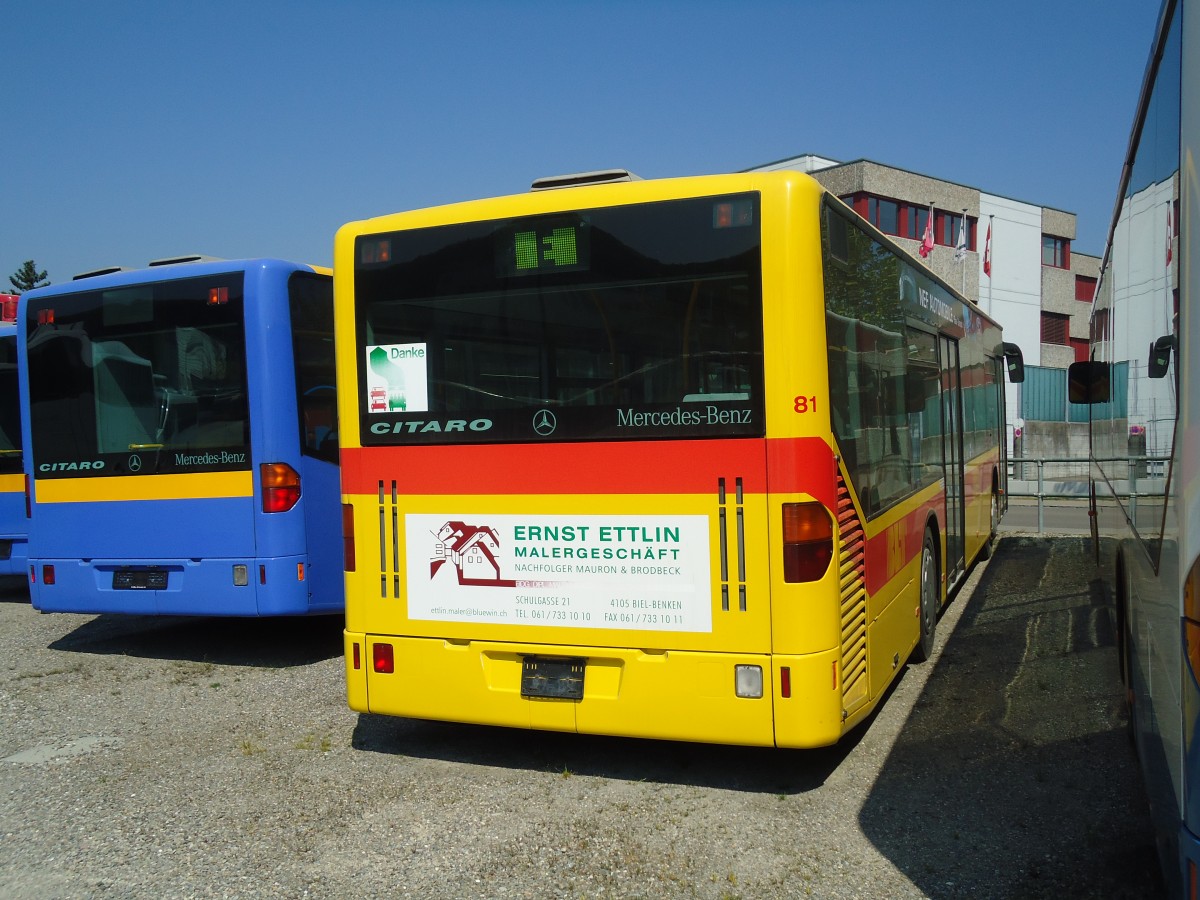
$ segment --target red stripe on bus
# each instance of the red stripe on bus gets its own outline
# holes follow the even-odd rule
[[[897,570],[920,556],[926,527],[932,514],[940,521],[944,518],[945,495],[939,492],[925,503],[909,512],[901,519],[867,539],[865,556],[866,568],[866,586],[868,593],[873,594],[883,589],[896,574]],[[893,543],[898,535],[903,534],[903,542],[893,550]],[[894,552],[896,558],[890,558]]]
[[[806,493],[823,504],[832,512],[837,513],[837,466],[832,448],[820,438],[790,438],[768,440],[768,460],[769,488],[772,494],[787,494]]]
[[[743,491],[763,494],[768,487],[763,473],[769,463],[771,492],[806,492],[830,505],[835,500],[833,455],[827,444],[817,438],[764,441],[760,439],[522,444],[448,445],[341,449],[343,491],[348,495],[376,494],[380,480],[397,482],[398,493],[414,495],[531,495],[684,494],[716,492],[716,478],[743,479]]]

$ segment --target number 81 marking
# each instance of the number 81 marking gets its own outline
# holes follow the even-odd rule
[[[798,414],[804,414],[817,411],[817,398],[814,396],[807,397],[803,396],[796,396],[794,399],[794,412]]]

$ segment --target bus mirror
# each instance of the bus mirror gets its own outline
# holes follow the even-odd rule
[[[1010,383],[1020,383],[1024,381],[1024,373],[1023,356],[1020,347],[1014,343],[1003,342],[1002,347],[1006,363]]]
[[[1092,361],[1084,361],[1071,364],[1068,370],[1068,398],[1071,403],[1089,405],[1108,402],[1110,391],[1108,365],[1102,362]]]
[[[1176,339],[1174,335],[1163,335],[1151,343],[1148,362],[1148,377],[1158,379],[1166,376],[1170,363],[1171,355],[1176,345]]]

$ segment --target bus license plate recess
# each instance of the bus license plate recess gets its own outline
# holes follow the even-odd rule
[[[581,700],[584,694],[584,677],[586,662],[585,658],[546,657],[542,656],[523,656],[521,691],[522,697]]]
[[[152,568],[150,569],[118,569],[113,572],[112,590],[165,590],[167,586],[167,570]]]

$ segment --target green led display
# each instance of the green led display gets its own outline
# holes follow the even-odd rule
[[[517,271],[537,269],[539,264],[538,241],[536,232],[528,231],[514,233],[515,262]]]
[[[549,236],[542,239],[542,243],[548,247],[544,253],[544,259],[556,266],[572,266],[578,263],[575,229],[570,227],[560,227],[554,229]]]
[[[586,222],[572,221],[564,224],[564,216],[557,216],[523,220],[510,230],[504,229],[498,233],[496,264],[498,271],[507,277],[579,271],[587,271],[590,260],[589,233]]]

